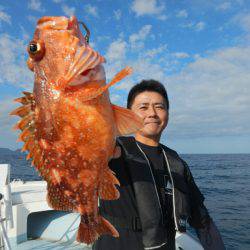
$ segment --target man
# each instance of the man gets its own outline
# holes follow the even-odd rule
[[[128,96],[127,107],[132,110],[143,119],[143,127],[135,135],[135,137],[120,137],[117,141],[121,149],[121,157],[111,160],[110,167],[115,173],[121,185],[118,188],[120,192],[120,196],[119,200],[109,201],[100,200],[100,213],[112,223],[119,232],[120,238],[114,238],[108,235],[101,236],[94,244],[93,249],[98,250],[123,250],[127,249],[132,250],[155,249],[159,250],[168,249],[175,249],[175,231],[185,232],[186,228],[186,221],[197,230],[198,235],[205,249],[225,249],[220,236],[203,203],[204,198],[195,183],[191,173],[187,165],[179,156],[176,152],[165,146],[160,143],[161,134],[166,127],[168,122],[169,112],[169,102],[166,90],[162,84],[153,80],[145,80],[131,88]]]

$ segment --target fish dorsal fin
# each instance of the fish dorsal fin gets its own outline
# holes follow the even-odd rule
[[[112,110],[113,108],[115,120],[118,132],[118,135],[126,135],[135,133],[138,130],[143,127],[142,120],[142,119],[132,111],[128,109],[114,105],[112,105]]]
[[[97,89],[94,91],[90,93],[85,95],[81,100],[84,101],[88,101],[97,97],[105,92],[110,87],[132,73],[132,68],[130,67],[126,67],[123,69],[115,75],[113,79],[106,85]]]

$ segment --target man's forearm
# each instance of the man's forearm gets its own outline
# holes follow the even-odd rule
[[[225,248],[222,238],[219,231],[211,218],[205,222],[204,223],[204,228],[200,228],[196,229],[196,232],[199,239],[204,249],[205,250],[224,250]]]

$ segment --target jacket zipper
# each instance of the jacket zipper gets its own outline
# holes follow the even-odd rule
[[[169,162],[164,149],[162,148],[165,160],[166,160],[168,170],[170,177],[170,179],[172,183],[173,197],[172,195],[173,199],[173,204],[174,218],[175,226],[177,231],[179,231],[178,225],[176,217],[176,213],[175,200],[174,182],[173,181],[172,174],[171,174]]]
[[[163,216],[162,207],[160,201],[159,196],[156,185],[154,177],[152,172],[151,165],[146,155],[139,145],[136,143],[137,146],[144,156],[147,161],[150,171],[150,173],[151,173],[154,184],[155,189],[157,196],[160,208],[161,215],[162,219],[162,223],[164,224]]]

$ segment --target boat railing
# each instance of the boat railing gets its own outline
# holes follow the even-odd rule
[[[0,244],[1,248],[0,249],[4,249],[8,250],[11,249],[10,244],[7,233],[7,229],[13,228],[13,224],[12,203],[11,197],[10,178],[10,165],[8,164],[0,164],[0,169],[1,173],[0,178]]]

